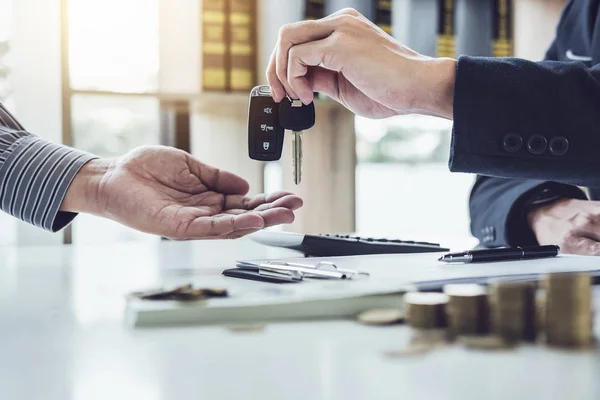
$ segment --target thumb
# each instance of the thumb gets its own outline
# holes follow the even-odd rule
[[[339,102],[338,76],[337,72],[320,67],[310,67],[306,76],[306,80],[308,81],[308,86],[311,88],[312,92],[317,92],[322,93],[331,98]]]

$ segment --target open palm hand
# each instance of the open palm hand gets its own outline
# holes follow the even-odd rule
[[[160,146],[149,146],[136,149],[122,157],[111,161],[97,187],[98,208],[96,213],[138,230],[179,240],[212,238],[216,239],[237,238],[269,226],[293,223],[294,211],[302,206],[302,201],[299,197],[283,192],[257,196],[253,198],[245,197],[250,187],[245,180],[233,174],[205,165],[184,151]]]

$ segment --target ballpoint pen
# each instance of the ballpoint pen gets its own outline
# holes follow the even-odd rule
[[[439,261],[450,263],[469,263],[486,262],[509,261],[556,257],[560,252],[559,246],[553,245],[544,245],[546,246],[524,247],[502,248],[475,250],[467,251],[459,253],[450,253],[439,258]]]

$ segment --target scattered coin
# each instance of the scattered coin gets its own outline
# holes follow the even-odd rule
[[[425,330],[414,330],[413,335],[411,338],[410,343],[415,345],[419,344],[426,344],[435,347],[442,347],[447,345],[449,341],[448,333],[446,329],[429,329]]]
[[[425,343],[419,344],[411,344],[404,348],[400,349],[388,350],[383,352],[383,355],[390,358],[400,358],[420,355],[425,354],[435,349],[435,347]]]
[[[498,336],[459,336],[456,342],[463,344],[468,348],[482,350],[503,350],[510,349],[512,346],[502,338]]]
[[[592,289],[591,284],[591,277],[589,273],[558,273],[547,275],[545,282],[546,292],[545,337],[548,345],[562,347],[573,347],[586,348],[591,345],[593,337]]]
[[[391,308],[387,309],[377,309],[369,310],[359,314],[356,319],[361,323],[367,325],[390,325],[400,323],[403,321],[404,317],[403,313],[398,309]]]
[[[228,293],[226,289],[216,288],[218,289],[208,288],[194,288],[192,284],[186,284],[188,285],[179,286],[172,289],[164,289],[164,288],[132,293],[130,297],[138,298],[144,300],[164,300],[187,301],[195,301],[218,297],[227,297]]]
[[[448,295],[441,293],[430,293],[412,292],[405,295],[404,300],[406,307],[406,318],[409,325],[414,328],[421,329],[429,329],[442,328],[447,325],[446,312],[446,306],[449,300]]]
[[[444,286],[444,292],[449,298],[446,308],[448,323],[450,336],[486,334],[489,330],[489,310],[485,288],[480,285],[474,284],[450,284]]]
[[[536,305],[535,301],[536,293],[536,287],[533,283],[502,280],[491,282],[489,290],[490,319],[491,329],[492,332],[507,341],[518,341],[523,340],[530,341],[534,341],[537,335],[536,322]]]
[[[254,333],[263,332],[265,328],[265,325],[261,324],[242,324],[238,325],[229,325],[226,327],[229,331],[237,333]]]

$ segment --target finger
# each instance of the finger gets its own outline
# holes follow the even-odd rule
[[[561,247],[561,251],[564,247],[564,252],[567,254],[572,254],[592,256],[600,256],[600,242],[586,237],[574,237],[565,241],[564,245]]]
[[[197,170],[200,179],[209,189],[218,193],[234,195],[245,195],[249,190],[249,185],[246,180],[232,173],[212,167],[202,163],[191,156],[190,158],[198,164],[198,168],[190,170],[194,171]]]
[[[273,208],[259,213],[260,217],[264,220],[265,228],[268,227],[284,224],[290,224],[294,222],[295,218],[294,212],[286,208]]]
[[[309,87],[315,92],[323,93],[324,94],[339,102],[340,101],[338,83],[338,73],[321,67],[313,67],[309,69],[307,77]]]
[[[235,240],[259,231],[259,229],[248,229],[246,230],[241,230],[225,234],[214,239],[231,240]]]
[[[286,89],[280,81],[277,75],[277,60],[278,50],[280,47],[280,42],[278,39],[278,42],[270,57],[269,63],[266,72],[266,78],[269,85],[272,89],[272,98],[278,103],[282,101],[286,94]],[[327,20],[331,19],[341,15],[349,15],[361,18],[366,20],[367,19],[355,10],[346,8],[322,19]],[[281,46],[284,56],[289,50],[289,42],[287,46]],[[285,58],[281,61],[285,62]],[[280,37],[282,32],[280,30]]]
[[[225,215],[221,214],[213,217],[203,217],[197,218],[191,222],[185,232],[185,237],[191,239],[201,239],[220,236],[240,230],[261,229],[265,227],[265,220],[257,213],[246,213],[239,215]]]
[[[289,52],[292,47],[300,44],[323,39],[331,35],[336,29],[349,23],[350,19],[355,22],[358,18],[346,12],[316,21],[304,21],[291,24],[285,25],[280,29],[278,41],[276,47],[276,53],[275,57],[276,61],[275,72],[278,80],[284,87],[287,93],[293,98],[298,98],[296,94],[289,84],[287,77]]]
[[[295,92],[300,100],[305,104],[310,104],[313,100],[315,89],[312,85],[308,76],[309,68],[318,66],[323,69],[338,72],[341,70],[342,65],[337,65],[333,60],[341,58],[331,56],[333,49],[333,36],[329,36],[328,38],[298,45],[291,48],[289,52],[287,77],[290,86]],[[332,75],[326,76],[331,79]],[[332,81],[328,86],[334,83]]]
[[[278,208],[285,208],[294,211],[302,207],[303,206],[303,202],[301,198],[297,196],[293,195],[288,195],[278,199],[274,201],[259,205],[259,206],[253,209],[255,211],[264,211],[269,209]]]
[[[266,78],[268,83],[272,90],[272,97],[276,103],[280,103],[284,98],[286,94],[286,90],[279,80],[276,73],[276,47],[271,54],[269,64],[266,71]]]
[[[246,210],[253,210],[263,204],[267,203],[271,203],[281,198],[292,194],[288,192],[276,192],[269,194],[260,194],[249,200],[246,206]]]

